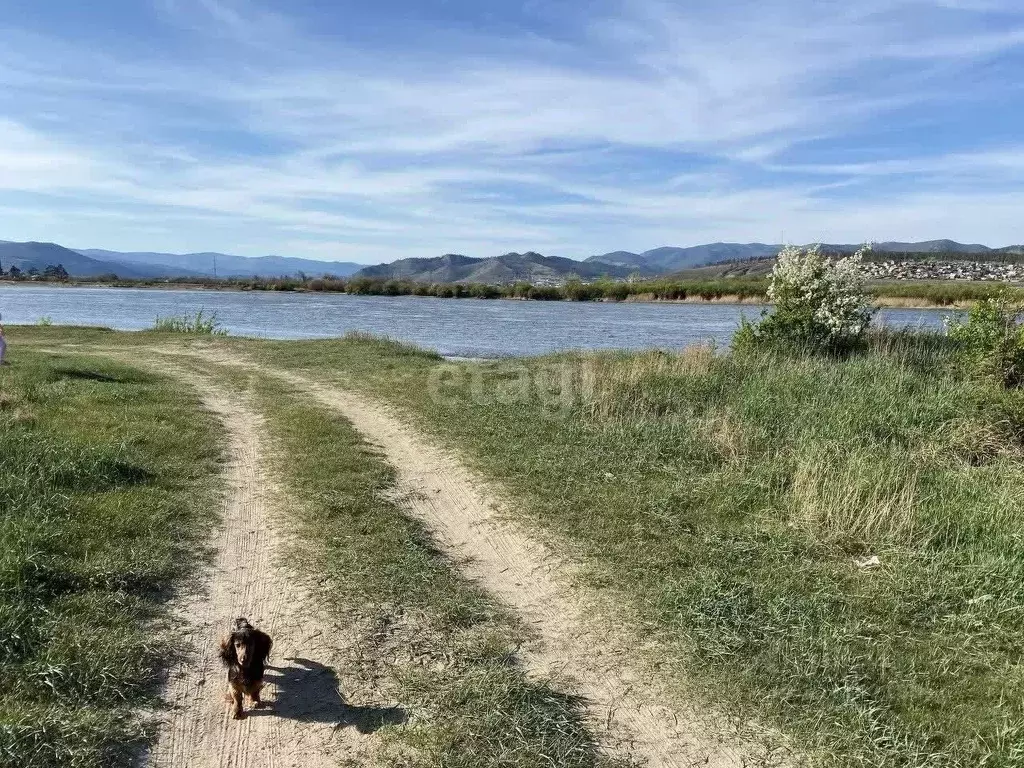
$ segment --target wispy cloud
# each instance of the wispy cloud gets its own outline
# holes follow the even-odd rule
[[[410,4],[405,18],[393,6],[299,15],[289,6],[263,7],[244,0],[155,0],[134,18],[102,20],[129,41],[122,46],[65,31],[51,8],[0,26],[0,237],[44,239],[114,248],[278,252],[369,261],[458,250],[483,255],[514,248],[581,256],[606,250],[718,239],[747,239],[852,240],[947,236],[998,243],[1024,239],[1011,212],[1024,204],[1023,151],[1008,128],[1024,114],[1024,93],[1015,78],[1024,59],[1024,8],[1009,2],[854,0],[841,5],[805,0],[679,4],[644,0],[598,3],[596,15],[571,4],[550,3],[532,12],[515,3],[457,18],[441,4]]]

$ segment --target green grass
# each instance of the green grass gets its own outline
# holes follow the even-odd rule
[[[0,765],[36,768],[63,766],[106,768],[128,764],[149,735],[137,709],[151,705],[160,671],[167,661],[168,648],[153,633],[164,616],[164,602],[173,583],[189,571],[204,531],[218,444],[213,426],[181,387],[117,364],[79,356],[43,356],[17,344],[10,351],[11,365],[0,368],[0,600]]]
[[[406,517],[393,499],[394,471],[343,419],[302,401],[278,383],[222,368],[210,368],[215,375],[233,380],[236,386],[249,386],[278,450],[278,472],[294,504],[291,521],[300,537],[292,561],[303,562],[339,620],[361,629],[354,662],[345,668],[413,714],[408,728],[383,730],[386,766],[444,766],[448,768],[581,768],[620,765],[600,756],[583,719],[581,702],[558,692],[543,681],[529,679],[516,661],[516,651],[528,632],[485,595],[463,580],[456,567],[435,549],[422,525]],[[400,356],[411,353],[399,345],[378,345]]]
[[[874,338],[870,353],[844,361],[691,352],[581,355],[455,365],[392,344],[362,339],[305,343],[235,342],[270,363],[360,387],[404,407],[422,426],[509,490],[524,518],[590,565],[589,581],[638,611],[643,628],[660,639],[662,671],[703,687],[707,699],[774,722],[829,766],[1024,766],[1024,675],[1020,639],[1024,634],[1024,485],[1022,396],[958,377],[947,341],[932,336],[888,335]],[[864,570],[855,561],[878,555],[882,567]]]

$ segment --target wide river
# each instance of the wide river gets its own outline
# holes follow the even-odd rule
[[[368,297],[333,294],[56,287],[0,284],[0,315],[6,324],[31,324],[48,317],[54,324],[102,326],[125,330],[138,330],[152,327],[155,318],[202,311],[215,313],[220,324],[232,335],[286,339],[337,337],[353,330],[394,337],[450,356],[485,357],[530,355],[576,348],[679,348],[702,341],[727,345],[742,316],[756,318],[763,307],[752,305],[540,302],[409,297]],[[876,322],[891,326],[941,328],[944,310],[889,309],[879,312]]]

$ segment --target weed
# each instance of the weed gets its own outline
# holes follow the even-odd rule
[[[221,336],[227,336],[227,331],[221,328],[217,319],[216,313],[205,313],[202,309],[193,315],[188,313],[182,316],[157,317],[154,323],[153,330],[163,332],[198,335]]]

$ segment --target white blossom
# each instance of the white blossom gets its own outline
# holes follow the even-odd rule
[[[868,297],[864,290],[864,278],[859,265],[871,247],[865,246],[852,255],[835,260],[830,259],[817,245],[808,249],[787,245],[780,253],[772,273],[768,294],[769,300],[776,305],[776,312],[813,317],[816,324],[820,324],[832,341],[849,340],[861,335],[870,322],[872,311]]]

